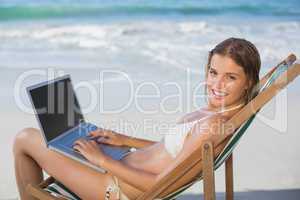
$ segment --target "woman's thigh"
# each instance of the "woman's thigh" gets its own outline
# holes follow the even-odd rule
[[[31,128],[27,128],[22,131],[18,137],[22,137],[22,147],[26,154],[30,156],[37,162],[39,166],[43,169],[50,175],[62,183],[83,199],[102,199],[104,196],[105,190],[108,184],[112,183],[112,178],[110,174],[103,174],[98,172],[91,168],[47,148],[46,147],[42,138],[39,130]]]

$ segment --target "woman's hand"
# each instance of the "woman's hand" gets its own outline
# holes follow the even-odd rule
[[[79,152],[81,154],[89,161],[93,164],[98,166],[102,166],[105,161],[106,157],[106,156],[102,151],[100,146],[94,140],[90,140],[80,139],[76,141],[75,141],[73,145],[73,148]]]
[[[92,139],[98,138],[95,140],[99,143],[109,144],[110,145],[121,146],[125,145],[125,140],[127,136],[119,134],[111,130],[102,129],[98,129],[96,130],[91,132],[87,135]]]

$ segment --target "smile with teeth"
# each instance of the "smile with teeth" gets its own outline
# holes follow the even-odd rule
[[[213,95],[218,98],[222,98],[228,95],[228,93],[214,90],[213,89],[211,90]]]

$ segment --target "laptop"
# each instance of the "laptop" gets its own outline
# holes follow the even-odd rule
[[[97,126],[91,123],[85,121],[79,104],[72,85],[71,79],[69,75],[66,75],[50,81],[46,81],[26,88],[37,119],[45,142],[48,148],[54,150],[82,163],[102,173],[106,173],[106,170],[91,163],[72,147],[74,142],[79,139],[82,138],[89,140],[88,134],[89,132],[97,129]],[[130,151],[130,147],[122,147],[103,144],[99,144],[99,148],[101,148],[104,153],[116,160],[120,160],[124,154]]]

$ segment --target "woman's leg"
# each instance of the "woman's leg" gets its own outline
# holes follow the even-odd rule
[[[13,149],[15,161],[15,175],[20,195],[22,200],[32,199],[34,198],[27,194],[25,190],[28,183],[36,184],[42,181],[43,177],[42,170],[43,169],[50,175],[61,182],[76,194],[83,199],[88,200],[100,199],[104,198],[105,190],[108,184],[112,183],[112,178],[110,174],[102,174],[80,163],[62,155],[46,148],[38,129],[28,128],[23,130],[16,136]]]

